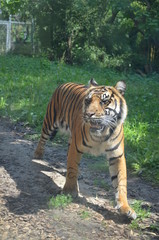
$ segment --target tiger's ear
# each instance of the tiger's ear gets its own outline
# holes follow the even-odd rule
[[[92,78],[93,79],[89,80],[88,85],[88,87],[94,86],[98,86],[98,83]]]
[[[119,92],[121,95],[124,95],[126,88],[126,83],[124,81],[120,81],[116,83],[115,87]]]

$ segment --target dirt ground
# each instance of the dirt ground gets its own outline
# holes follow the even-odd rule
[[[130,202],[134,199],[143,200],[143,208],[149,206],[151,213],[149,217],[140,222],[140,230],[135,230],[130,228],[130,221],[123,217],[113,208],[113,202],[114,196],[112,186],[106,190],[94,185],[96,179],[104,179],[111,186],[109,174],[91,171],[89,165],[95,163],[95,159],[82,159],[80,167],[80,176],[79,180],[80,196],[77,200],[72,202],[69,206],[63,209],[49,209],[48,204],[50,197],[57,195],[64,184],[66,172],[66,160],[67,148],[49,144],[47,144],[44,160],[37,160],[33,159],[33,155],[37,142],[25,140],[25,134],[31,130],[24,128],[19,124],[15,125],[11,124],[7,119],[0,118],[0,239],[3,240],[35,240],[46,239],[59,240],[63,239],[68,240],[74,240],[135,239],[159,239],[158,233],[156,229],[150,229],[150,225],[155,225],[159,220],[159,188],[153,186],[147,183],[143,180],[137,177],[128,176],[128,198]]]

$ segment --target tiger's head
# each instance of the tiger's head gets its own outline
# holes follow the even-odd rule
[[[118,83],[114,86],[116,87],[108,86],[97,86],[99,85],[95,82],[92,78],[89,82],[88,91],[84,100],[84,105],[83,109],[84,119],[85,122],[90,124],[90,132],[95,135],[99,136],[104,134],[105,130],[109,128],[113,130],[114,129],[120,124],[123,123],[126,118],[127,114],[127,107],[126,102],[123,96],[125,92],[126,88],[126,86],[125,82],[121,81],[117,82]]]

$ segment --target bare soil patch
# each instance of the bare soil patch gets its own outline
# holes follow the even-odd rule
[[[95,159],[82,159],[80,169],[79,185],[80,189],[80,197],[64,209],[49,209],[48,204],[50,197],[57,195],[61,189],[65,181],[67,148],[59,146],[52,146],[49,142],[47,145],[44,160],[33,160],[33,154],[37,142],[26,140],[24,136],[26,132],[31,130],[26,129],[19,125],[13,125],[6,119],[0,118],[0,239],[4,240],[21,239],[26,240],[31,239],[35,240],[44,239],[56,239],[77,240],[118,239],[159,239],[158,233],[156,229],[150,229],[150,225],[156,225],[159,220],[159,188],[152,185],[137,177],[128,176],[128,198],[130,202],[134,199],[143,200],[144,207],[149,206],[151,213],[149,218],[142,220],[140,230],[132,230],[130,227],[130,221],[119,214],[114,208],[112,202],[114,198],[113,190],[111,186],[109,175],[106,173],[95,172],[90,170],[89,165],[94,163]],[[94,185],[95,179],[104,179],[110,187],[106,190]]]

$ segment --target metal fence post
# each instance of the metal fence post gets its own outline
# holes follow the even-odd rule
[[[8,52],[11,48],[11,16],[10,14],[9,20],[7,24],[7,32],[6,45],[6,52]]]

